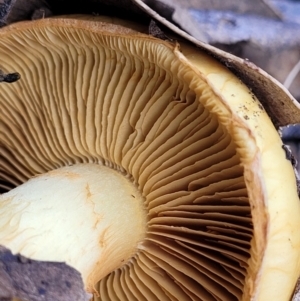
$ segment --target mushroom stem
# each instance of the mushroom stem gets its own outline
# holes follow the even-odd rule
[[[136,187],[124,176],[118,172],[109,168],[95,164],[79,164],[57,169],[31,179],[22,185],[0,196],[0,243],[15,253],[20,253],[27,257],[38,260],[65,262],[80,271],[87,291],[92,292],[95,284],[102,278],[123,264],[137,252],[140,240],[144,239],[146,231],[146,213],[144,209],[143,198]]]

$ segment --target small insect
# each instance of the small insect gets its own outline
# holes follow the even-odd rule
[[[0,82],[3,82],[12,83],[20,79],[20,74],[16,72],[15,73],[11,73],[5,74],[1,69],[0,72]]]

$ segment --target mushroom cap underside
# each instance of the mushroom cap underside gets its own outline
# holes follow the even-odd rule
[[[139,33],[132,29],[109,23],[110,19],[95,22],[69,19],[47,19],[39,21],[16,24],[0,30],[0,66],[7,72],[18,71],[22,79],[12,84],[0,84],[1,118],[1,166],[0,172],[2,189],[9,190],[25,182],[32,177],[65,166],[83,163],[93,163],[110,167],[129,177],[144,197],[148,220],[146,237],[136,253],[128,262],[102,279],[95,287],[100,295],[94,300],[247,300],[288,299],[291,295],[300,268],[299,249],[300,210],[293,170],[285,156],[278,134],[256,97],[230,72],[210,57],[188,45],[164,41]]]

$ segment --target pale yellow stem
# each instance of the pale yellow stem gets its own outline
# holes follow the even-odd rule
[[[94,164],[79,164],[73,166],[57,169],[31,179],[24,184],[0,196],[0,244],[8,248],[14,253],[20,253],[25,256],[37,260],[65,262],[80,271],[87,291],[92,292],[95,283],[110,272],[124,264],[132,256],[137,252],[139,244],[145,236],[146,230],[146,213],[144,209],[143,198],[136,187],[124,176],[118,172],[107,167]]]

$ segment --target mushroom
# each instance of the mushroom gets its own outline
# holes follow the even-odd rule
[[[293,168],[286,158],[279,135],[259,101],[245,85],[227,69],[205,53],[184,42],[163,41],[139,32],[139,25],[105,17],[93,21],[76,18],[49,19],[19,23],[0,29],[0,66],[6,74],[13,70],[20,73],[22,79],[12,84],[0,83],[1,125],[1,155],[0,176],[3,193],[0,199],[0,244],[12,251],[33,259],[64,262],[81,272],[86,291],[94,293],[93,300],[182,300],[228,301],[239,300],[275,300],[288,301],[292,295],[300,268],[300,207]]]

